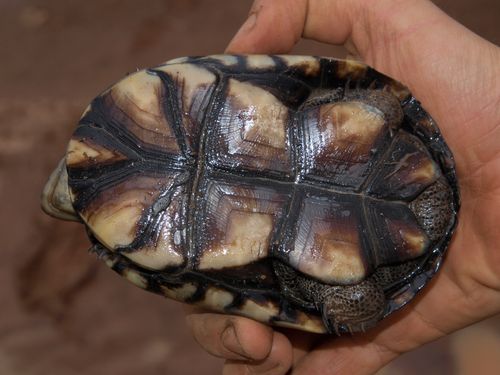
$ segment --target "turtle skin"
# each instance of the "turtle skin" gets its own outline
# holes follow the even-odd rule
[[[83,115],[69,143],[65,158],[44,191],[44,206],[47,212],[63,218],[74,217],[85,224],[95,252],[115,271],[142,288],[178,300],[221,312],[246,316],[270,324],[317,332],[341,333],[366,330],[411,300],[438,270],[456,224],[459,200],[453,157],[433,120],[403,85],[359,62],[306,56],[217,56],[181,58],[129,75],[94,99]]]

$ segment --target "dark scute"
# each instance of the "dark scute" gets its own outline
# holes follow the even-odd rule
[[[296,109],[310,94],[310,88],[303,82],[289,77],[272,74],[268,75],[260,75],[243,74],[234,77],[243,82],[249,82],[268,91],[276,97],[283,103],[290,108]]]
[[[399,130],[396,135],[386,156],[378,166],[377,172],[368,187],[367,192],[374,197],[386,200],[403,200],[408,201],[415,197],[438,178],[439,172],[435,171],[432,176],[426,177],[419,177],[413,174],[432,160],[424,144],[416,137],[403,130]]]
[[[367,224],[371,230],[371,237],[373,245],[372,257],[374,266],[386,264],[396,264],[416,257],[428,249],[428,240],[425,231],[421,226],[411,210],[407,205],[400,202],[388,202],[373,200],[367,200],[365,206],[367,210]],[[406,241],[405,234],[409,233],[411,235],[422,236],[423,243],[422,248],[415,244]]]

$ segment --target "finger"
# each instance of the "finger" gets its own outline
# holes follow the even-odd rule
[[[377,327],[362,335],[346,336],[336,339],[327,341],[313,349],[296,364],[292,375],[319,374],[349,374],[356,375],[373,374],[400,354],[410,351],[478,320],[477,316],[471,317],[470,299],[463,295],[463,291],[448,277],[447,273],[440,272],[431,282],[428,288],[421,293],[406,307],[380,322]]]
[[[272,347],[270,352],[267,357],[262,360],[249,362],[235,361],[227,361],[223,370],[223,375],[257,374],[262,375],[283,375],[288,372],[292,364],[292,347],[290,342],[285,335],[279,332],[274,332],[272,342]]]
[[[209,313],[203,313],[201,314],[193,314],[186,317],[187,324],[191,329],[196,340],[206,351],[215,356],[228,359],[241,360],[261,360],[267,357],[272,348],[273,333],[272,329],[262,324],[246,318],[224,315]]]
[[[292,343],[293,361],[293,365],[294,365],[310,352],[312,348],[320,344],[327,336],[320,334],[313,333],[292,329],[278,328],[279,332],[283,333],[288,339]]]
[[[382,348],[377,347],[375,343],[369,341],[363,338],[349,337],[343,337],[334,342],[330,342],[319,347],[303,358],[295,367],[291,375],[327,375],[340,374],[363,375],[373,374],[397,355]]]
[[[299,21],[304,20],[306,11],[306,1],[284,1],[280,0],[276,1],[256,0],[253,5],[246,21],[229,44],[226,51],[229,53],[287,53],[296,44],[301,37],[302,33],[302,25]]]
[[[426,322],[422,321],[419,315],[407,309],[394,314],[390,318],[383,321],[375,328],[363,334],[357,334],[350,336],[337,337],[325,340],[300,359],[295,365],[292,375],[327,375],[340,374],[363,375],[373,374],[401,354],[439,337],[443,334],[428,326]]]
[[[350,31],[350,19],[345,19],[345,13],[350,11],[353,7],[349,4],[343,4],[345,1],[309,0],[256,0],[252,7],[247,20],[229,44],[227,50],[231,53],[288,53],[302,37],[309,38],[332,44],[343,44]]]

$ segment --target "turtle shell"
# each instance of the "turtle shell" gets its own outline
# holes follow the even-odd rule
[[[293,280],[306,280],[322,287],[332,286],[343,292],[370,279],[372,284],[380,283],[382,309],[376,321],[406,304],[437,271],[455,225],[459,202],[453,159],[433,120],[404,86],[359,62],[300,56],[219,56],[179,58],[129,75],[97,97],[86,110],[70,141],[65,160],[71,205],[86,226],[95,249],[111,268],[142,288],[171,298],[227,313],[244,315],[264,322],[316,332],[362,330],[368,326],[339,320],[334,327],[326,323],[320,305],[293,286]],[[391,277],[384,283],[387,269]]]

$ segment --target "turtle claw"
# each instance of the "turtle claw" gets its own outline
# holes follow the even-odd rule
[[[327,329],[328,333],[335,334],[339,336],[344,332],[347,330],[353,333],[351,330],[349,325],[345,326],[336,319],[329,315],[326,308],[325,309],[324,304],[320,309],[322,317],[323,323]]]

